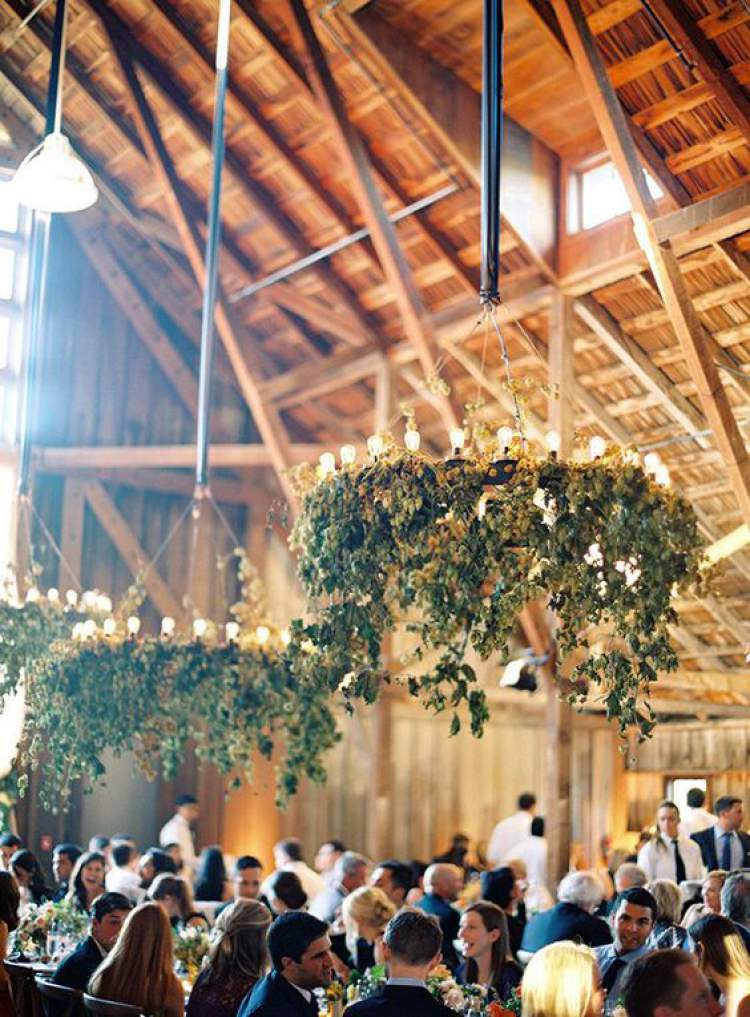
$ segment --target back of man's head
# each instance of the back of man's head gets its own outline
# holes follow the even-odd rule
[[[345,879],[349,879],[358,875],[362,875],[364,882],[364,870],[369,864],[367,859],[362,855],[356,852],[350,851],[346,851],[337,859],[334,871],[335,879],[341,884]]]
[[[632,887],[644,887],[648,882],[648,876],[644,870],[635,863],[629,862],[625,862],[620,865],[615,873],[614,879],[616,890],[620,893]]]
[[[7,833],[0,835],[0,847],[19,848],[22,846],[22,841],[20,837],[12,833]]]
[[[450,900],[454,900],[459,890],[460,876],[461,870],[449,863],[433,863],[425,870],[423,885],[426,893],[432,893]]]
[[[198,804],[197,798],[191,794],[181,794],[175,798],[175,807],[178,808],[186,806]]]
[[[718,816],[732,809],[735,804],[742,804],[742,799],[735,796],[725,795],[716,799],[714,803],[714,813]]]
[[[83,852],[83,849],[78,845],[73,843],[63,842],[54,846],[53,855],[62,855],[69,859],[74,865]]]
[[[518,799],[518,809],[522,811],[529,811],[536,805],[536,798],[534,794],[526,792],[520,795]]]
[[[92,919],[99,922],[107,915],[115,911],[131,911],[132,905],[128,898],[122,894],[117,892],[105,892],[95,899],[90,910],[90,915]]]
[[[652,1017],[658,1007],[667,1007],[673,1010],[681,1010],[683,996],[688,987],[682,976],[685,966],[694,967],[696,963],[690,953],[678,949],[666,949],[652,952],[632,962],[627,968],[623,981],[621,994],[624,1007],[629,1017]]]
[[[104,853],[110,846],[110,840],[106,835],[100,834],[96,834],[90,838],[88,848],[89,852],[99,852]]]
[[[545,831],[545,822],[543,817],[536,816],[532,821],[530,830],[531,836],[540,837],[544,837]]]
[[[278,842],[274,848],[274,852],[282,855],[291,862],[302,861],[302,846],[300,840],[296,838],[288,838]]]
[[[328,931],[328,924],[305,912],[289,911],[276,918],[270,927],[267,939],[268,948],[273,966],[278,971],[284,970],[283,959],[288,958],[298,963],[310,945],[316,940],[326,935]]]
[[[118,867],[124,867],[129,865],[135,852],[129,843],[119,842],[113,846],[111,853],[113,864]]]
[[[689,808],[699,808],[704,805],[706,798],[705,792],[701,788],[695,787],[688,790],[686,798],[686,803]]]
[[[583,871],[572,871],[561,880],[558,889],[558,899],[560,903],[571,903],[589,913],[599,906],[603,897],[603,889],[599,880],[593,872]]]
[[[658,910],[658,905],[653,895],[647,889],[639,887],[632,887],[619,893],[616,902],[615,913],[618,911],[623,903],[628,903],[641,908],[647,908],[651,911],[652,921],[656,921]]]
[[[262,863],[256,856],[244,855],[237,858],[234,868],[238,872],[252,868],[263,869]]]
[[[402,909],[391,919],[386,927],[383,940],[388,947],[393,959],[405,966],[416,967],[428,964],[438,954],[442,947],[443,938],[439,923],[435,917],[415,908],[408,907]]]
[[[390,874],[392,887],[404,890],[404,898],[414,884],[412,869],[409,864],[395,859],[389,859],[378,863],[374,866],[374,871],[381,869],[386,871]]]
[[[750,876],[743,873],[734,873],[727,878],[721,890],[721,912],[724,916],[741,925],[750,927]]]

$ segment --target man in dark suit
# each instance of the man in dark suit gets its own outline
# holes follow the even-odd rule
[[[329,986],[333,971],[328,925],[308,913],[300,912],[286,912],[277,918],[270,927],[268,935],[268,948],[273,968],[248,994],[241,1003],[237,1017],[318,1017],[318,1008],[312,989]]]
[[[717,816],[717,821],[715,825],[692,835],[692,839],[700,846],[703,863],[709,872],[718,868],[729,871],[750,866],[750,837],[740,829],[744,820],[742,799],[733,796],[721,796],[714,802],[714,811]]]
[[[53,983],[85,992],[91,976],[116,943],[124,921],[131,908],[131,902],[121,893],[109,892],[101,895],[95,900],[91,908],[91,926],[90,935],[75,950],[62,960],[50,978]],[[49,1006],[54,1010],[65,1011],[67,1004],[49,1000]]]
[[[603,898],[601,884],[592,872],[571,872],[562,880],[558,889],[558,903],[552,908],[533,916],[525,927],[521,947],[522,951],[531,954],[552,943],[570,939],[593,947],[611,943],[612,937],[607,923],[593,914]]]
[[[376,994],[347,1008],[346,1017],[435,1017],[446,1017],[455,1013],[433,997],[428,990],[425,983],[430,970],[439,963],[443,944],[438,919],[415,908],[404,908],[391,919],[384,933],[383,948],[389,974],[387,984]]]
[[[416,907],[438,919],[443,937],[443,958],[447,966],[454,970],[458,965],[458,959],[453,943],[458,933],[460,914],[452,905],[460,893],[463,883],[463,871],[453,864],[437,863],[429,866],[424,875],[424,884],[425,894]]]

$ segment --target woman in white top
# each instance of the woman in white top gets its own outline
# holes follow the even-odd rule
[[[657,813],[657,832],[639,851],[637,863],[647,874],[650,882],[659,879],[668,879],[678,884],[686,880],[701,880],[703,872],[702,858],[699,846],[692,840],[679,834],[680,813],[676,805],[668,800],[660,803]]]

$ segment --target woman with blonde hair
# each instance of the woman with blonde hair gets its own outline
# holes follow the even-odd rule
[[[94,973],[89,983],[89,993],[101,999],[138,1006],[142,1013],[154,1017],[184,1017],[184,996],[182,986],[173,969],[173,938],[169,920],[163,908],[155,902],[146,902],[135,909],[127,916],[115,945]]]
[[[190,916],[195,913],[193,898],[191,888],[184,878],[167,873],[163,873],[154,879],[148,890],[148,899],[160,904],[165,911],[172,926],[176,928],[184,927]]]
[[[396,907],[383,890],[375,887],[360,887],[345,897],[342,906],[342,917],[345,933],[346,943],[354,968],[363,971],[382,961],[382,938],[387,924],[396,912]]]
[[[238,899],[223,910],[217,919],[212,935],[212,942],[201,972],[192,990],[187,1006],[186,1017],[235,1017],[243,998],[266,973],[268,953],[266,943],[266,934],[272,920],[271,912],[258,900]]]
[[[603,1010],[604,994],[595,956],[591,948],[568,941],[562,941],[547,946],[534,953],[524,972],[521,988],[522,1017],[601,1017]]]
[[[683,917],[681,924],[687,929],[696,921],[711,914],[721,914],[721,891],[728,875],[726,870],[719,869],[709,871],[704,878],[701,889],[702,902],[695,903],[690,906]]]
[[[501,1001],[506,999],[521,980],[521,970],[512,957],[506,916],[500,907],[490,902],[481,900],[469,906],[462,912],[458,936],[461,942],[461,952],[465,960],[456,973],[457,982],[467,984],[480,984],[491,990]]]
[[[649,937],[648,944],[652,950],[677,948],[691,950],[691,945],[687,929],[680,925],[682,902],[682,896],[678,885],[669,879],[657,879],[647,886],[648,891],[652,894],[657,904],[657,911],[654,927]]]
[[[690,925],[689,934],[696,946],[699,968],[717,987],[725,999],[725,1017],[750,1017],[750,957],[740,934],[732,920],[718,915],[709,915]]]

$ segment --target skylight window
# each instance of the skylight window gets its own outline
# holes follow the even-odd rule
[[[568,227],[570,232],[591,229],[620,215],[630,212],[631,208],[623,182],[613,163],[605,162],[587,170],[571,173],[570,184]],[[652,197],[657,199],[663,196],[663,191],[652,177],[646,172],[646,182]]]

